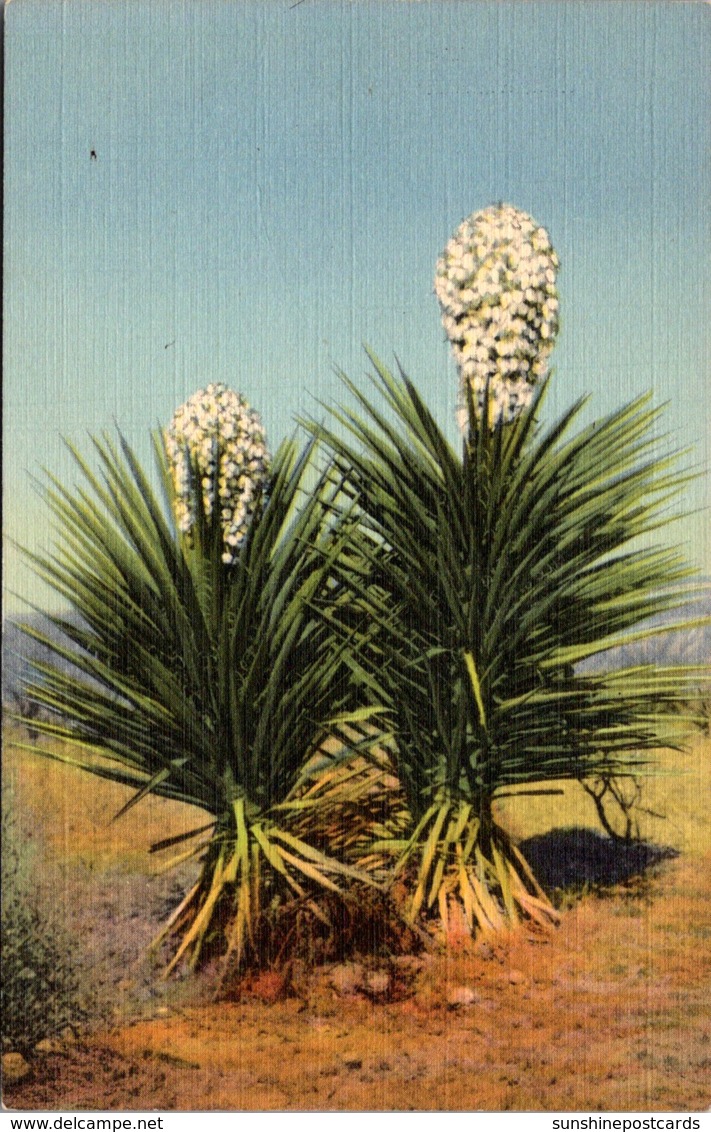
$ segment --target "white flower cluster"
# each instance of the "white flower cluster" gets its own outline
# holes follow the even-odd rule
[[[197,392],[175,411],[165,435],[166,450],[170,464],[175,492],[175,513],[179,529],[186,534],[191,531],[195,521],[193,464],[199,471],[204,512],[209,518],[219,506],[224,544],[223,562],[232,564],[248,530],[259,490],[265,486],[270,460],[260,419],[241,395],[219,382]]]
[[[559,261],[545,229],[537,225],[529,215],[503,203],[473,214],[461,223],[436,264],[435,291],[441,307],[443,324],[450,340],[461,377],[461,399],[460,424],[466,425],[468,417],[466,389],[470,387],[475,411],[484,416],[486,392],[489,388],[488,421],[491,427],[499,420],[510,421],[531,402],[536,385],[544,378],[558,325],[558,297],[555,282]]]

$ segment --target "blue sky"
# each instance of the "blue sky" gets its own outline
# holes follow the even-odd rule
[[[361,345],[368,343],[386,362],[398,357],[455,439],[456,378],[432,289],[435,261],[452,231],[466,214],[501,199],[529,212],[548,229],[560,257],[562,320],[548,414],[560,411],[583,392],[593,395],[589,413],[599,415],[649,388],[668,407],[661,426],[673,448],[694,445],[693,462],[709,468],[711,237],[708,215],[711,185],[711,6],[699,3],[480,2],[476,0],[244,2],[216,0],[12,0],[6,10],[4,383],[6,533],[35,548],[49,543],[46,505],[30,481],[43,465],[62,477],[73,476],[61,435],[87,449],[87,434],[118,425],[147,459],[150,431],[196,388],[221,380],[242,391],[261,412],[273,447],[296,417],[343,398],[334,365],[359,378],[367,368]],[[42,604],[51,601],[8,544],[4,587]],[[709,569],[708,513],[699,512],[680,530],[696,563]],[[710,495],[708,474],[689,491],[689,506],[703,508]],[[8,592],[7,611],[20,606]]]

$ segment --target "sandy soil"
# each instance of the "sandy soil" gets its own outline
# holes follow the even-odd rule
[[[395,977],[389,1001],[336,993],[329,970],[300,974],[289,986],[276,975],[245,983],[232,1001],[206,1004],[191,1000],[189,988],[156,983],[136,950],[172,898],[168,879],[148,880],[136,868],[140,845],[124,831],[123,846],[102,844],[103,812],[117,799],[85,790],[50,815],[37,798],[47,796],[48,776],[22,763],[19,784],[26,806],[41,815],[48,843],[65,869],[66,900],[73,908],[73,922],[100,957],[113,988],[114,1019],[56,1052],[35,1055],[30,1078],[3,1093],[9,1109],[210,1110],[502,1110],[699,1111],[711,1106],[711,876],[706,819],[700,818],[680,857],[658,863],[645,876],[568,899],[561,926],[545,938],[521,932],[493,948],[481,944],[470,953],[431,958],[407,975],[386,960],[375,964]],[[170,822],[186,822],[186,814],[156,806],[143,821],[148,841],[153,818],[163,837]],[[700,780],[690,783],[700,809],[705,809]],[[107,939],[113,938],[114,959],[105,955]],[[702,779],[707,783],[707,752]]]

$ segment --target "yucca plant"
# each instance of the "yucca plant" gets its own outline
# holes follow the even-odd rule
[[[443,929],[494,932],[523,918],[544,925],[558,917],[514,842],[495,820],[497,798],[556,791],[551,782],[644,773],[655,746],[679,746],[684,728],[676,710],[699,675],[690,669],[643,666],[588,672],[576,667],[589,656],[657,631],[648,620],[686,604],[690,572],[679,553],[648,546],[648,535],[668,520],[667,504],[686,482],[671,458],[655,454],[653,428],[659,413],[643,398],[573,433],[581,401],[548,429],[539,422],[555,310],[545,305],[554,295],[553,254],[545,232],[519,212],[502,206],[463,224],[464,249],[454,241],[441,272],[457,284],[439,293],[455,309],[448,326],[466,365],[461,367],[466,432],[461,452],[455,452],[409,378],[392,374],[373,356],[374,384],[382,409],[342,374],[361,410],[336,410],[339,429],[312,423],[313,432],[327,444],[344,479],[349,506],[360,508],[359,550],[368,570],[343,572],[355,607],[377,628],[368,667],[371,698],[389,706],[395,733],[394,764],[411,815],[406,832],[381,839],[373,850],[391,857],[393,877],[406,882],[408,918],[439,916]],[[545,350],[537,357],[534,345],[543,325]],[[452,297],[458,286],[465,296],[458,308]],[[534,245],[518,254],[525,238]]]
[[[128,444],[105,437],[93,440],[99,472],[74,452],[85,485],[72,491],[53,478],[48,498],[61,535],[55,554],[31,556],[35,569],[74,610],[74,615],[49,618],[67,640],[63,646],[27,625],[26,631],[49,647],[56,661],[34,664],[38,679],[28,691],[29,699],[54,713],[54,720],[33,723],[37,731],[68,741],[85,756],[39,747],[39,752],[136,790],[121,814],[151,793],[203,808],[210,819],[190,833],[157,844],[157,851],[184,842],[175,861],[201,858],[202,871],[160,936],[175,941],[167,971],[221,949],[236,964],[258,956],[263,912],[301,901],[325,918],[318,901],[325,894],[341,898],[346,884],[364,877],[330,853],[318,815],[333,815],[335,803],[349,804],[369,787],[362,776],[342,775],[335,784],[314,786],[312,767],[332,767],[358,751],[370,710],[359,706],[347,661],[359,651],[355,637],[340,639],[311,602],[320,596],[338,603],[339,586],[332,569],[343,539],[332,503],[339,489],[328,466],[318,476],[312,467],[313,445],[285,441],[270,462],[256,418],[237,394],[215,385],[189,399],[154,445],[165,497],[157,495]]]
[[[369,670],[370,696],[390,707],[396,736],[395,766],[412,817],[407,836],[377,845],[394,856],[395,875],[415,866],[408,916],[434,907],[447,925],[450,897],[460,904],[470,929],[495,930],[523,916],[542,922],[557,918],[514,843],[496,823],[493,806],[498,797],[548,791],[545,782],[643,773],[656,746],[678,747],[685,731],[679,711],[699,673],[688,669],[645,666],[584,673],[575,667],[591,655],[659,631],[639,624],[688,601],[687,568],[677,552],[629,546],[635,539],[664,523],[663,506],[684,481],[666,458],[649,455],[655,411],[642,399],[569,437],[580,403],[547,431],[536,422],[542,394],[511,424],[498,423],[494,430],[473,423],[460,456],[453,450],[407,377],[396,378],[374,359],[380,391],[391,412],[386,417],[350,383],[366,414],[336,413],[361,444],[355,445],[325,426],[314,426],[330,445],[360,512],[360,549],[370,571],[348,577],[356,604],[377,628]]]

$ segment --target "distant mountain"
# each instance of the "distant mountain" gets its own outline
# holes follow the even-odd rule
[[[51,661],[69,670],[71,666],[54,655],[51,650],[22,631],[19,625],[26,624],[56,642],[69,643],[55,627],[46,615],[39,613],[30,613],[23,616],[4,620],[2,628],[2,705],[16,704],[26,683],[38,680],[32,668],[32,661]],[[78,618],[71,614],[65,614],[66,619],[78,622]]]
[[[691,628],[667,632],[591,657],[584,666],[589,670],[599,670],[607,668],[631,666],[638,664],[656,664],[662,666],[687,665],[711,665],[711,623]],[[711,619],[711,593],[689,605],[686,609],[667,614],[655,621],[661,626],[707,617]]]

